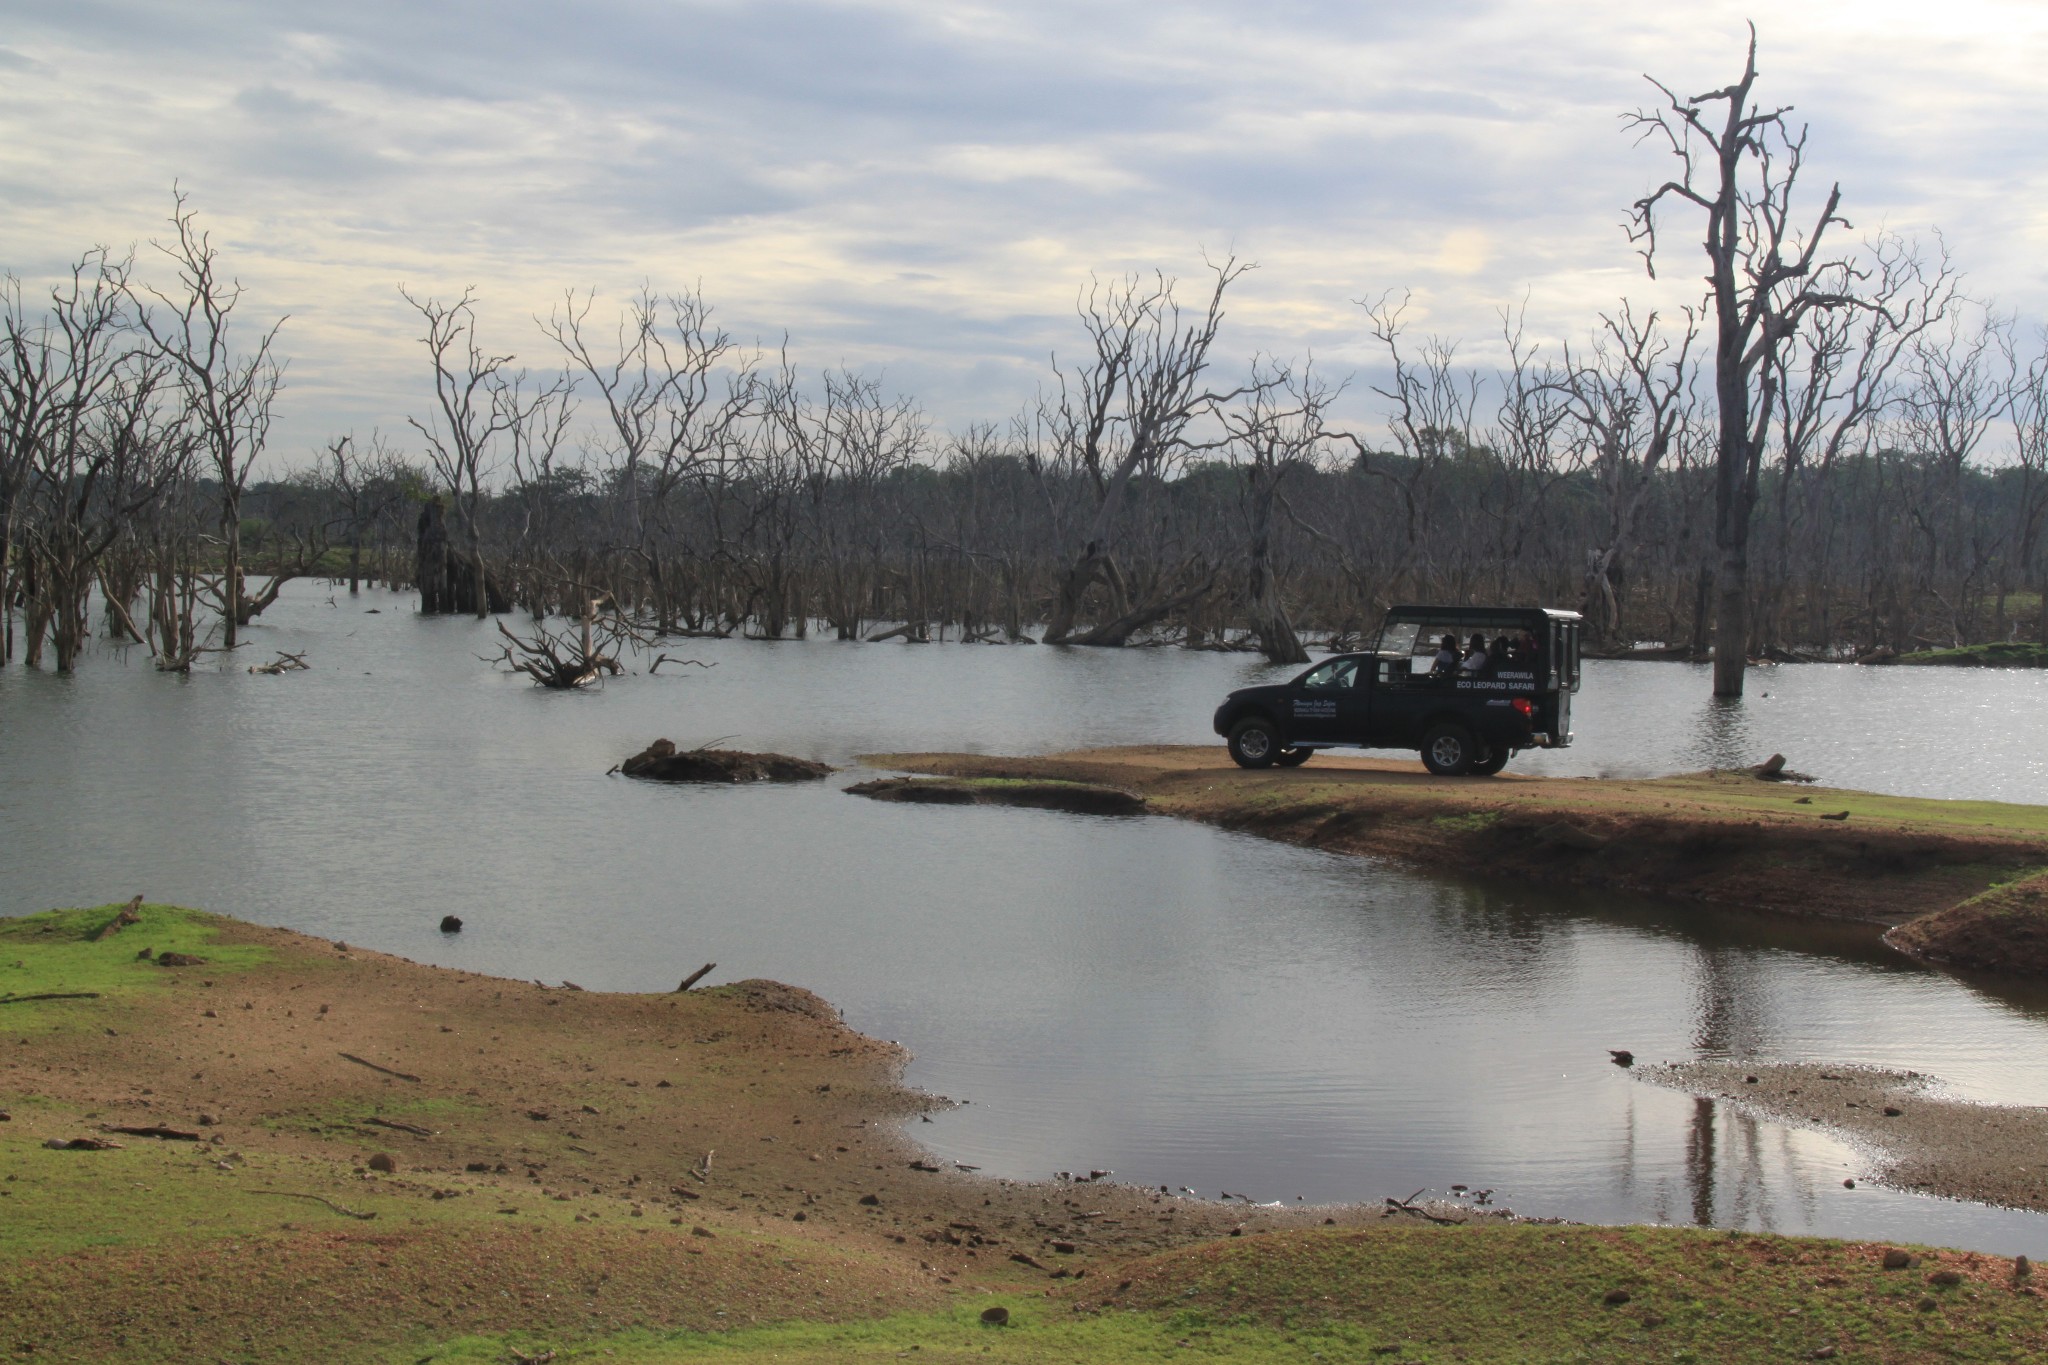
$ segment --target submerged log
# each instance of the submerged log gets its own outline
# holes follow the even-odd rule
[[[624,761],[619,770],[629,777],[663,781],[722,783],[817,780],[826,777],[834,770],[826,764],[785,755],[704,748],[681,751],[668,739],[659,739],[638,754]]]

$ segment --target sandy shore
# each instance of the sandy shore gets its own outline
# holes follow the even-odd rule
[[[1818,1064],[1702,1061],[1636,1069],[1639,1078],[1693,1093],[1734,1101],[1774,1119],[1819,1126],[1847,1138],[1870,1153],[1872,1164],[1867,1177],[1894,1187],[1933,1195],[2048,1212],[2048,1108],[1975,1104],[1941,1095],[1938,1080],[1914,1073]]]

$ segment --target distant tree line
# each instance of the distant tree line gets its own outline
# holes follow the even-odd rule
[[[1744,657],[1858,653],[2048,635],[2048,367],[2038,335],[1964,292],[1949,261],[1887,236],[1821,256],[1828,230],[1841,237],[1837,190],[1802,234],[1787,226],[1803,135],[1750,102],[1754,48],[1738,85],[1636,116],[1668,138],[1683,174],[1637,206],[1636,232],[1654,262],[1656,212],[1675,201],[1708,215],[1711,282],[1702,305],[1667,316],[1620,304],[1571,344],[1537,346],[1505,311],[1495,368],[1468,367],[1463,340],[1413,332],[1401,297],[1364,301],[1359,318],[1383,355],[1369,430],[1337,421],[1346,385],[1305,362],[1218,360],[1225,300],[1250,266],[1212,262],[1197,294],[1164,273],[1090,282],[1078,299],[1075,350],[1058,358],[1035,399],[1009,418],[944,432],[871,375],[844,369],[815,374],[734,341],[700,293],[641,291],[614,315],[572,292],[526,337],[531,368],[481,326],[475,298],[412,297],[432,399],[403,437],[341,435],[282,479],[251,483],[284,373],[275,324],[253,324],[182,198],[160,252],[176,282],[148,289],[132,263],[95,249],[44,299],[7,281],[0,393],[0,656],[70,670],[93,634],[142,644],[166,670],[227,647],[294,576],[418,587],[424,610],[608,618],[652,634],[937,639],[1256,649],[1278,663],[1368,637],[1386,606],[1401,601],[1545,603],[1582,609],[1593,642],[1723,659],[1717,690],[1738,691]]]

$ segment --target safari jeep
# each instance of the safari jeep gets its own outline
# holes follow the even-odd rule
[[[1288,682],[1232,691],[1214,715],[1214,731],[1226,737],[1233,761],[1245,768],[1299,765],[1319,750],[1343,746],[1416,750],[1429,772],[1439,775],[1496,774],[1519,749],[1562,747],[1570,743],[1570,698],[1580,685],[1579,613],[1540,608],[1399,606],[1389,610],[1371,651],[1335,655]],[[1466,656],[1475,633],[1486,640],[1484,663]],[[1445,636],[1455,639],[1458,662],[1440,661]]]

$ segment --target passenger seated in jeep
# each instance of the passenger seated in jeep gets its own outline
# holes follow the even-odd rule
[[[1488,661],[1487,644],[1484,635],[1476,632],[1471,637],[1469,649],[1458,665],[1458,670],[1461,675],[1477,675],[1485,669]]]
[[[1442,638],[1429,675],[1435,677],[1447,676],[1457,668],[1459,661],[1459,653],[1455,636],[1447,633]]]

